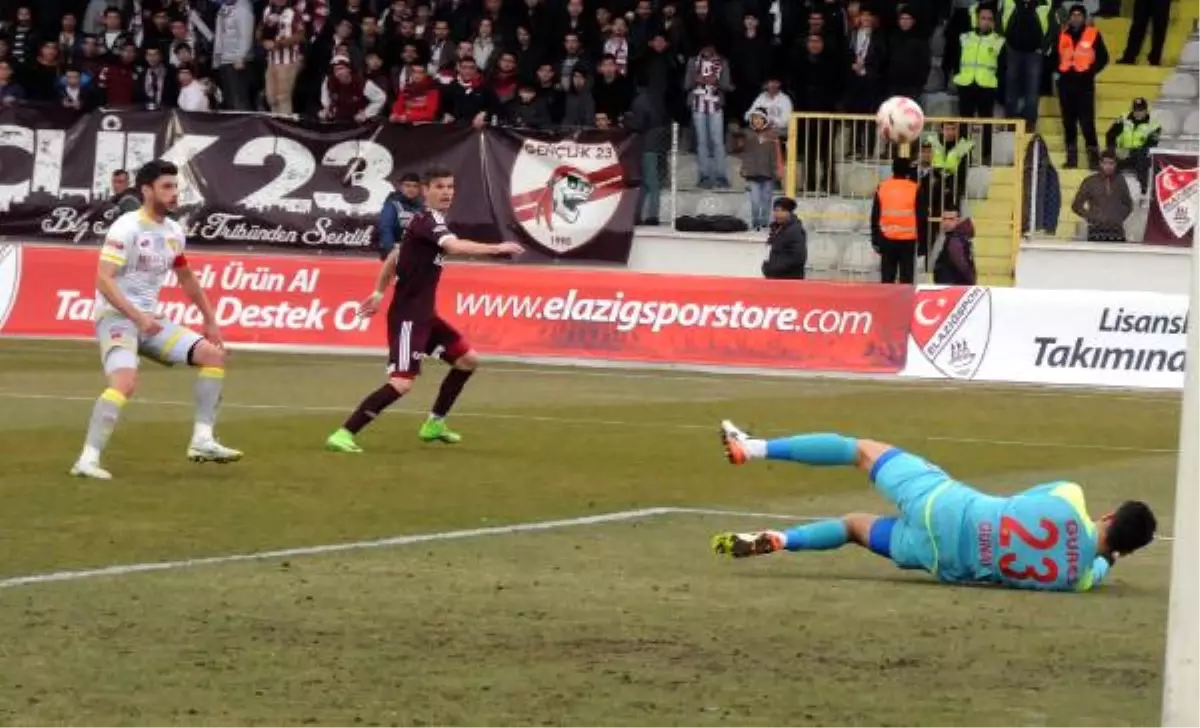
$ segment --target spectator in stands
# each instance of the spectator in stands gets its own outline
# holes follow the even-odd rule
[[[157,48],[164,57],[169,52],[172,39],[170,24],[166,10],[159,8],[152,13],[151,22],[144,30],[141,45],[143,52],[150,48]]]
[[[886,50],[884,38],[875,34],[875,16],[870,10],[863,8],[858,15],[857,26],[850,40],[849,75],[844,102],[845,110],[851,113],[874,114],[881,100],[884,66],[886,59]],[[870,155],[874,148],[875,136],[866,124],[856,124],[853,146],[856,153]]]
[[[566,95],[555,76],[554,65],[549,61],[543,61],[538,67],[535,74],[535,88],[545,104],[552,123],[556,127],[562,124],[565,111]]]
[[[420,176],[409,171],[401,176],[398,190],[391,192],[384,202],[379,221],[380,241],[379,255],[381,259],[385,259],[395,245],[399,243],[404,232],[413,216],[425,206],[421,196]]]
[[[504,116],[504,123],[509,126],[526,129],[539,130],[549,129],[551,125],[550,115],[543,101],[532,84],[527,82],[519,82],[516,97],[505,103]]]
[[[643,142],[641,164],[642,182],[639,192],[636,225],[659,225],[663,164],[670,150],[670,122],[665,101],[660,93],[647,86],[642,86],[637,92],[624,124],[625,128],[640,134]]]
[[[170,72],[163,60],[163,53],[157,46],[145,49],[146,66],[142,69],[141,78],[135,90],[135,100],[140,104],[144,104],[147,109],[173,108],[177,105],[179,90],[176,75]]]
[[[125,46],[133,44],[135,39],[124,30],[120,9],[109,7],[103,11],[104,28],[100,36],[102,53],[112,60],[119,59]]]
[[[479,129],[487,125],[499,110],[500,105],[490,87],[484,84],[475,60],[469,56],[458,60],[456,79],[443,87],[440,100],[443,123],[470,124]]]
[[[742,120],[748,122],[750,112],[761,105],[757,101],[763,89],[770,71],[770,56],[771,52],[770,37],[764,35],[759,28],[759,19],[753,11],[747,11],[742,20],[742,31],[733,42],[731,52],[730,74],[733,90],[728,96],[729,106],[727,118],[739,132]],[[735,137],[735,153],[740,150],[741,134]]]
[[[685,15],[684,24],[685,53],[690,56],[701,54],[706,46],[711,46],[715,49],[726,51],[729,47],[727,34],[722,19],[718,19],[712,12],[709,0],[693,0],[690,14]]]
[[[472,40],[472,55],[481,71],[485,73],[491,70],[491,64],[495,59],[494,57],[498,50],[496,40],[493,36],[493,23],[489,18],[484,18],[479,21],[476,32]]]
[[[677,94],[682,82],[682,68],[676,52],[671,48],[665,33],[658,31],[653,31],[644,50],[633,60],[633,75],[637,83],[650,89],[662,99],[668,111],[672,108],[671,96]]]
[[[548,43],[552,34],[551,28],[553,19],[551,13],[541,0],[524,0],[523,6],[520,11],[518,26],[526,28],[531,35],[535,44],[539,47],[548,48]]]
[[[749,115],[750,130],[745,142],[741,173],[745,180],[751,213],[751,226],[754,231],[760,231],[769,225],[771,202],[778,180],[783,178],[783,156],[778,133],[771,126],[766,108],[759,107],[752,110]]]
[[[685,75],[684,87],[689,95],[693,131],[697,141],[698,185],[705,190],[714,186],[723,189],[730,188],[725,146],[724,109],[725,95],[732,90],[729,65],[717,52],[713,44],[709,42],[702,46],[699,55],[689,60]],[[702,3],[706,6],[706,0],[698,0],[697,7]]]
[[[433,27],[433,35],[429,43],[429,49],[427,69],[431,76],[436,76],[444,66],[451,65],[455,52],[453,42],[450,36],[450,23],[444,19],[435,19]]]
[[[1049,32],[1051,7],[1049,0],[1010,0],[1002,5],[1001,30],[1005,40],[1004,53],[1006,67],[1005,84],[1005,107],[1008,118],[1023,118],[1030,132],[1036,127],[1039,111],[1039,92],[1041,85],[1043,59],[1050,48],[1054,36]]]
[[[26,5],[20,5],[16,11],[16,22],[9,32],[12,56],[19,67],[34,60],[39,51],[39,39],[37,31],[34,26],[32,8]]]
[[[654,16],[654,3],[650,0],[637,0],[635,7],[632,21],[630,21],[628,37],[630,50],[630,65],[636,65],[641,57],[646,51],[655,33],[661,32],[660,24]]]
[[[960,39],[960,57],[959,70],[953,79],[958,91],[959,116],[966,118],[992,118],[995,114],[998,90],[998,71],[1005,42],[1004,38],[994,32],[994,13],[990,7],[982,6],[976,13],[977,28],[962,35]],[[984,165],[990,165],[992,136],[990,128],[983,128],[982,133],[982,160]]]
[[[499,105],[503,106],[511,101],[518,95],[519,81],[517,73],[517,61],[514,53],[507,51],[502,51],[497,57],[489,75],[488,84]]]
[[[1117,162],[1115,154],[1110,150],[1105,150],[1100,158],[1099,171],[1087,177],[1081,185],[1072,204],[1075,214],[1087,221],[1087,240],[1094,242],[1125,242],[1124,223],[1134,208],[1127,183],[1117,172]]]
[[[764,109],[767,115],[770,129],[774,131],[780,140],[786,141],[790,119],[793,112],[793,106],[791,98],[782,89],[782,80],[778,74],[770,74],[765,83],[765,89],[754,99],[751,107],[746,113],[745,119],[749,124],[751,115],[755,109]]]
[[[581,128],[590,126],[595,118],[596,109],[590,86],[590,80],[585,69],[576,67],[570,75],[570,90],[566,92],[564,104],[564,115],[561,123],[564,128]]]
[[[518,26],[516,30],[516,44],[513,51],[517,59],[517,74],[519,79],[524,82],[533,82],[536,72],[542,61],[544,50],[541,45],[536,45],[531,31],[524,26]]]
[[[365,65],[364,77],[380,88],[388,99],[395,98],[397,92],[392,80],[384,66],[383,59],[378,51],[371,51],[365,55],[364,61]]]
[[[395,99],[389,119],[394,123],[416,124],[421,123],[433,123],[437,121],[441,100],[441,91],[436,81],[429,75],[425,66],[417,62],[408,67],[407,81]]]
[[[128,106],[134,103],[136,84],[140,76],[139,70],[136,65],[136,49],[132,44],[128,44],[123,47],[117,60],[108,62],[101,71],[98,88],[102,91],[104,105],[113,107]]]
[[[1095,169],[1098,163],[1098,142],[1095,125],[1095,78],[1107,65],[1109,57],[1102,35],[1096,27],[1087,24],[1087,11],[1081,3],[1070,7],[1068,24],[1060,31],[1056,46],[1055,61],[1059,73],[1058,88],[1067,151],[1065,168],[1078,167],[1078,133],[1081,128],[1087,150],[1089,168]]]
[[[563,52],[558,66],[559,77],[562,81],[564,91],[571,92],[573,83],[573,72],[577,69],[590,73],[590,68],[584,56],[584,51],[580,36],[576,33],[567,33],[563,38]]]
[[[93,88],[95,88],[104,65],[104,60],[101,54],[101,49],[97,38],[91,35],[87,35],[82,38],[76,64],[85,75],[92,79]]]
[[[304,27],[302,13],[287,0],[271,0],[263,12],[262,23],[259,31],[262,47],[266,55],[265,93],[268,107],[274,114],[291,114],[293,110],[293,95],[303,59]]]
[[[792,279],[801,280],[805,278],[807,259],[807,237],[802,223],[795,215],[796,203],[792,198],[782,197],[775,201],[772,207],[773,219],[768,236],[768,255],[761,268],[763,276],[768,279]]]
[[[1136,173],[1142,197],[1147,195],[1151,166],[1150,150],[1157,146],[1161,132],[1160,122],[1151,118],[1148,104],[1145,98],[1134,99],[1130,113],[1117,119],[1106,133],[1107,150],[1115,150],[1118,161],[1118,169],[1133,169]]]
[[[611,130],[613,127],[613,121],[605,112],[597,112],[594,118],[593,125],[595,129],[603,131]]]
[[[919,102],[929,78],[932,59],[929,38],[917,28],[913,11],[906,5],[899,10],[896,29],[888,39],[889,60],[885,74],[887,96],[904,96]]]
[[[792,72],[792,88],[796,111],[826,113],[834,110],[840,90],[840,57],[826,52],[824,36],[813,32],[806,38],[804,54],[794,61]],[[828,119],[806,119],[798,123],[798,158],[805,168],[805,191],[831,193],[835,187],[834,122]]]
[[[22,84],[25,89],[28,100],[34,102],[52,102],[59,99],[60,64],[58,44],[53,40],[46,40],[41,45],[36,59],[26,67],[22,76]]]
[[[598,68],[598,73],[593,83],[592,92],[596,112],[606,114],[610,120],[620,119],[629,109],[632,103],[634,89],[629,79],[619,74],[616,58],[609,54],[602,56]]]
[[[338,55],[332,62],[332,69],[321,89],[321,98],[322,108],[318,115],[321,119],[329,121],[356,121],[361,123],[378,117],[382,111],[387,97],[380,88],[352,70],[349,59]]]
[[[1135,64],[1140,54],[1148,24],[1153,26],[1151,44],[1147,58],[1150,65],[1160,66],[1168,28],[1171,0],[1134,0],[1133,19],[1129,29],[1125,49],[1118,63],[1130,65]]]
[[[938,285],[971,286],[976,285],[977,277],[973,251],[974,226],[970,218],[959,219],[959,212],[954,209],[946,209],[941,215],[941,227],[945,232],[945,240],[934,264],[934,283]]]
[[[117,215],[138,210],[142,205],[142,200],[138,190],[130,186],[130,177],[128,171],[123,169],[118,169],[111,174],[110,183],[112,195],[109,203],[117,208]]]
[[[609,55],[613,57],[617,72],[621,76],[626,76],[628,72],[630,63],[630,45],[628,37],[628,28],[624,17],[618,17],[613,19],[609,33],[602,47],[602,55]]]
[[[0,108],[10,108],[24,101],[26,97],[23,87],[14,81],[12,62],[8,60],[0,60]]]
[[[905,158],[897,158],[893,161],[891,178],[880,183],[873,198],[871,213],[871,233],[872,247],[881,258],[881,281],[886,284],[900,283],[910,284],[914,283],[916,261],[923,236],[928,229],[927,221],[928,209],[927,202],[920,197],[920,186],[911,179],[910,161]]]
[[[58,33],[59,57],[70,63],[75,62],[81,47],[84,34],[77,30],[77,16],[73,13],[69,12],[62,14],[60,28]]]
[[[658,22],[659,31],[663,34],[669,46],[678,54],[682,55],[685,51],[686,41],[684,20],[679,14],[676,0],[664,0],[661,4]]]
[[[195,67],[191,64],[185,64],[178,68],[176,75],[179,86],[178,103],[178,108],[183,111],[200,112],[209,112],[213,110],[213,104],[211,98],[211,91],[208,80],[196,78]]]
[[[249,0],[223,0],[216,22],[213,63],[225,103],[229,109],[244,111],[252,110],[251,91],[252,81],[248,66],[253,52],[254,34],[254,17]]]
[[[78,68],[71,66],[64,71],[61,85],[58,90],[60,104],[65,108],[80,113],[91,111],[96,105],[90,89],[83,84],[82,75]]]
[[[927,201],[928,231],[923,240],[935,241],[939,237],[941,223],[947,192],[943,170],[934,165],[934,143],[938,141],[935,134],[926,134],[922,136],[918,163],[912,171],[919,187],[918,194],[920,199]],[[921,250],[920,255],[927,255],[927,251]]]

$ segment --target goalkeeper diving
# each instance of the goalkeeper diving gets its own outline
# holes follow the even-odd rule
[[[866,472],[877,490],[897,507],[898,516],[853,513],[780,531],[717,534],[711,543],[715,553],[740,558],[782,551],[818,551],[838,549],[850,542],[891,560],[901,569],[922,569],[947,583],[992,583],[1014,588],[1056,591],[1087,591],[1099,585],[1118,558],[1127,556],[1153,541],[1157,522],[1150,508],[1140,501],[1126,501],[1113,513],[1095,521],[1089,515],[1081,487],[1065,480],[1043,484],[1009,497],[988,495],[956,480],[932,463],[889,444],[828,433],[806,434],[771,440],[753,438],[728,421],[723,421],[720,430],[728,461],[739,466],[753,459],[786,460],[814,466],[853,466]]]

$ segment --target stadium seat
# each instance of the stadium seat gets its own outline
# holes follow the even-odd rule
[[[931,117],[957,117],[957,105],[954,98],[945,92],[941,93],[931,93],[926,95],[925,100],[925,115]]]
[[[1187,112],[1188,107],[1175,104],[1168,104],[1158,103],[1152,109],[1152,115],[1159,123],[1162,129],[1161,136],[1166,137],[1173,137],[1179,135],[1183,127],[1183,119]]]
[[[1139,205],[1134,208],[1131,215],[1125,220],[1124,227],[1127,241],[1142,241],[1144,238],[1148,215],[1148,209]]]
[[[987,198],[991,181],[992,169],[984,167],[971,167],[968,171],[966,190],[967,197],[971,199],[982,199]]]
[[[845,250],[844,240],[838,236],[815,233],[809,228],[808,233],[808,258],[807,269],[814,274],[809,277],[818,278],[836,278],[835,273],[841,268]]]
[[[826,207],[822,219],[822,229],[834,233],[850,233],[862,228],[862,219],[866,218],[869,225],[869,205],[865,216],[863,212],[863,206],[852,200],[831,200]]]
[[[934,94],[939,92],[945,87],[945,79],[942,69],[936,65],[930,69],[930,71],[925,88],[926,94]]]
[[[995,166],[1012,166],[1015,162],[1015,134],[1011,132],[998,132],[993,135],[992,157],[992,161]]]
[[[1193,109],[1188,115],[1183,123],[1182,128],[1181,135],[1190,136],[1195,136],[1200,135],[1200,110]]]
[[[1162,88],[1162,98],[1171,100],[1192,101],[1200,94],[1200,84],[1195,74],[1185,73],[1175,73],[1164,81]]]
[[[1200,67],[1200,41],[1191,38],[1181,51],[1179,61],[1179,67],[1194,70]]]

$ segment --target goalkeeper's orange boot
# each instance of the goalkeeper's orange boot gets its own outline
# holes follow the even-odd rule
[[[785,549],[785,536],[779,531],[764,531],[755,533],[742,534],[736,533],[724,533],[714,536],[711,543],[714,554],[739,558],[768,554]]]
[[[730,463],[737,465],[745,464],[749,458],[744,442],[749,439],[749,435],[740,429],[728,420],[723,420],[720,425],[721,437],[726,456]]]

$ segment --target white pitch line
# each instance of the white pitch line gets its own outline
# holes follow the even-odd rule
[[[0,589],[36,584],[141,573],[185,569],[203,566],[257,561],[391,547],[438,541],[559,529],[632,520],[671,513],[673,508],[647,508],[596,515],[536,522],[528,522],[501,526],[418,534],[372,540],[283,549],[258,552],[156,562],[147,562],[88,569],[62,571],[0,579]]]
[[[511,413],[456,411],[454,416],[498,420],[510,420],[571,425],[589,425],[625,428],[639,427],[643,428],[716,431],[715,424],[667,423],[652,421],[633,421],[545,416]],[[926,441],[1016,447],[1072,449],[1152,454],[1173,454],[1179,451],[1174,448],[1152,448],[1084,443],[1043,442],[928,435],[912,435]],[[233,409],[296,412],[346,412],[345,406],[257,403],[236,403],[224,401],[221,408]],[[73,402],[94,402],[96,397],[58,394],[0,391],[0,398]],[[194,403],[185,401],[146,399],[138,398],[138,402],[162,406],[193,407]],[[402,408],[389,408],[388,413],[425,416],[428,411]]]
[[[251,562],[384,548],[458,539],[545,531],[629,521],[665,515],[712,515],[807,522],[826,520],[830,517],[799,516],[774,513],[691,507],[653,507],[546,521],[526,522],[501,526],[417,534],[379,539],[244,553],[156,562],[144,562],[87,569],[68,570],[0,579],[0,590],[31,585],[143,573],[182,570],[205,566]],[[1160,536],[1155,540],[1172,541],[1172,537]]]

